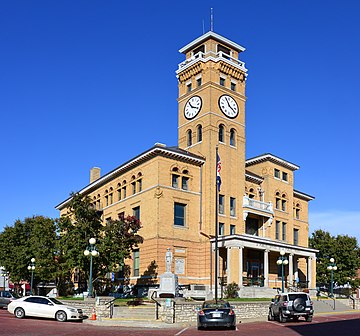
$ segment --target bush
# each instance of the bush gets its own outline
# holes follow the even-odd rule
[[[234,282],[228,284],[225,289],[225,297],[228,298],[234,298],[238,297],[238,292],[236,292],[240,289],[238,285]]]

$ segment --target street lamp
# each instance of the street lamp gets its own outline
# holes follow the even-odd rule
[[[288,264],[288,260],[287,259],[284,255],[285,255],[285,251],[283,250],[280,251],[280,256],[277,261],[276,263],[280,266],[281,264],[281,271],[282,289],[282,294],[284,291],[284,265],[286,265]]]
[[[330,263],[327,267],[327,270],[331,271],[331,275],[330,292],[330,297],[333,297],[333,272],[337,270],[337,266],[336,265],[335,260],[334,258],[330,258]]]
[[[31,280],[30,291],[30,295],[32,295],[33,283],[33,276],[35,268],[35,258],[31,258],[31,262],[29,266],[27,267],[30,272],[31,270]]]
[[[84,255],[87,256],[91,255],[90,256],[90,269],[89,282],[89,286],[88,297],[92,297],[92,258],[98,256],[99,256],[99,252],[97,251],[95,246],[96,240],[95,238],[90,238],[89,240],[89,244],[90,244],[86,250],[84,251]]]

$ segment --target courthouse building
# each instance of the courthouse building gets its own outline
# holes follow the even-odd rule
[[[246,159],[245,150],[246,138],[245,134],[246,88],[247,69],[239,56],[245,49],[240,45],[214,32],[209,31],[180,49],[185,58],[176,71],[178,82],[178,145],[171,147],[158,143],[151,148],[102,176],[99,168],[93,168],[90,173],[90,183],[78,192],[83,195],[88,195],[98,209],[103,211],[104,224],[110,219],[115,219],[123,214],[137,216],[143,225],[139,233],[145,239],[128,262],[131,267],[131,280],[134,284],[141,277],[148,276],[149,267],[154,260],[158,266],[157,275],[165,272],[165,252],[169,247],[173,254],[173,270],[178,276],[180,284],[214,284],[215,273],[228,283],[235,282],[242,288],[281,288],[281,268],[277,263],[281,251],[289,262],[284,268],[286,287],[300,282],[309,288],[315,288],[316,260],[316,250],[308,248],[308,203],[313,197],[294,188],[294,173],[300,166],[269,153]],[[214,255],[216,219],[218,219],[218,236],[219,258],[216,273]],[[217,149],[221,163],[221,187],[217,198]],[[56,206],[61,215],[65,213],[69,198]]]

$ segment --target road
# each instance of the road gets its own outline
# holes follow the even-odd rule
[[[79,322],[68,322],[62,323],[54,320],[27,318],[19,320],[2,308],[0,311],[0,335],[5,336],[68,336],[79,335],[94,336],[98,335],[105,336],[166,336],[192,336],[201,335],[205,336],[210,335],[222,335],[281,336],[355,336],[360,335],[360,313],[323,315],[314,316],[313,322],[309,323],[304,321],[292,322],[281,324],[278,322],[262,322],[240,323],[237,326],[237,330],[205,330],[198,331],[196,327],[156,329],[145,329],[137,328],[135,324],[133,328],[127,327],[113,327],[97,326]]]

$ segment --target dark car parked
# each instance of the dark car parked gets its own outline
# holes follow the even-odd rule
[[[282,323],[286,321],[291,318],[297,321],[299,317],[304,317],[307,322],[311,322],[314,313],[313,304],[310,298],[309,294],[302,292],[291,292],[289,293],[283,293],[275,296],[271,303],[269,307],[268,320],[271,321],[278,319]]]
[[[202,306],[201,310],[198,313],[198,323],[197,325],[199,330],[204,328],[211,327],[227,327],[232,329],[236,329],[236,316],[232,306],[230,306],[229,302],[221,300],[213,300],[209,301],[205,301]]]
[[[6,308],[10,302],[16,299],[18,297],[9,291],[5,290],[1,290],[0,293],[0,308]]]

